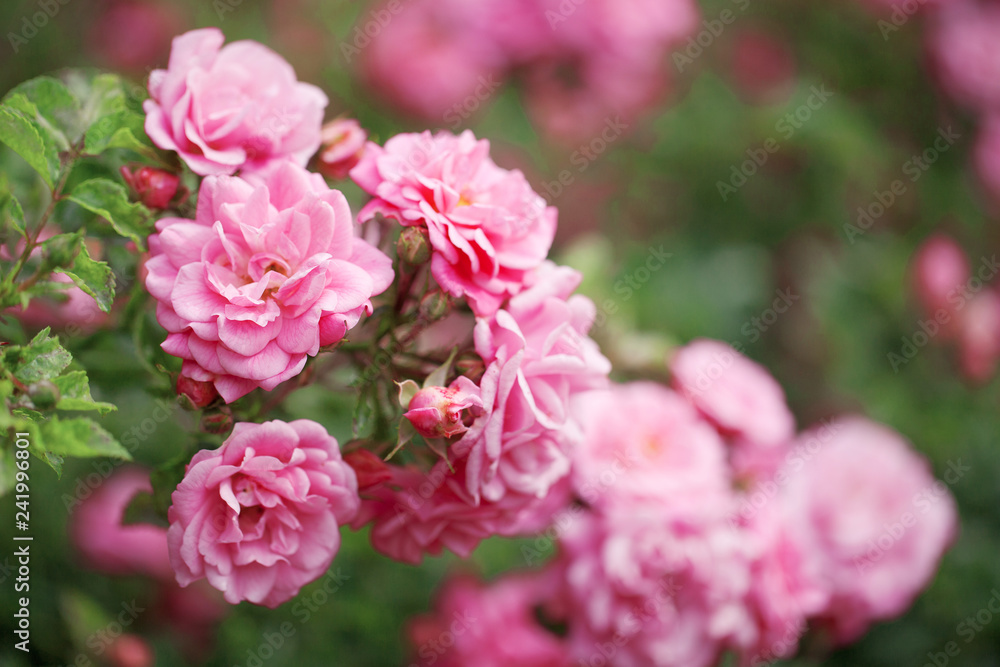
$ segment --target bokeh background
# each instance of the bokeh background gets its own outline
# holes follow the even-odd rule
[[[140,85],[151,68],[165,65],[171,36],[194,27],[220,26],[229,40],[256,38],[292,62],[301,79],[320,85],[332,98],[327,116],[353,116],[380,142],[399,131],[469,128],[491,141],[499,165],[523,170],[540,193],[561,210],[555,258],[585,272],[583,291],[596,300],[601,315],[594,333],[622,379],[667,376],[663,361],[672,346],[700,336],[724,339],[767,366],[782,384],[802,428],[834,413],[861,412],[902,432],[929,458],[939,477],[954,463],[970,469],[951,488],[961,511],[961,534],[930,588],[903,618],[876,626],[859,644],[831,655],[806,655],[787,664],[924,666],[952,640],[962,649],[949,665],[1000,666],[1000,618],[984,608],[1000,588],[1000,385],[988,370],[974,381],[962,373],[954,349],[933,336],[909,358],[903,352],[925,317],[912,290],[912,256],[931,233],[945,230],[964,247],[975,270],[990,260],[1000,244],[1000,222],[992,195],[972,166],[980,120],[946,97],[929,62],[926,35],[934,17],[921,11],[892,23],[892,9],[854,2],[814,3],[779,0],[702,0],[693,42],[683,38],[663,54],[657,93],[623,130],[616,123],[554,132],[554,111],[531,100],[565,72],[540,83],[520,70],[493,80],[457,115],[428,117],[373,78],[356,30],[378,20],[375,5],[361,0],[136,0],[6,0],[0,4],[0,91],[33,76],[70,66],[93,66],[126,72]],[[361,667],[409,664],[403,630],[408,618],[429,608],[436,587],[447,573],[464,568],[489,576],[528,565],[521,549],[536,540],[488,540],[468,563],[449,556],[428,560],[419,568],[394,563],[370,550],[366,535],[347,532],[335,564],[336,592],[328,596],[314,583],[297,601],[272,611],[245,604],[233,609],[202,649],[208,665],[328,666]],[[66,496],[83,493],[103,464],[77,460],[61,479],[35,465],[33,506],[32,627],[41,665],[98,664],[94,636],[134,600],[142,609],[128,627],[153,642],[161,666],[189,662],[156,609],[155,592],[142,578],[109,578],[81,569],[66,536]],[[151,418],[157,409],[149,377],[127,335],[105,332],[70,340],[71,351],[89,371],[95,397],[121,406],[101,423],[119,437]],[[348,438],[353,397],[311,387],[295,394],[281,418],[314,418],[339,438]],[[177,409],[141,439],[136,459],[153,465],[170,459],[173,446],[195,430],[189,415]],[[2,560],[0,663],[14,667],[28,663],[11,645],[12,561]],[[858,211],[885,197],[896,179],[905,185],[880,216],[861,224]],[[923,170],[910,161],[944,133],[952,139]],[[44,6],[58,10],[23,43],[15,38]],[[11,503],[3,502],[0,542],[10,544]],[[671,255],[657,271],[644,270],[652,248]],[[441,56],[442,77],[453,75],[458,48]],[[969,637],[961,623],[978,614],[981,628]],[[358,188],[344,183],[353,208],[364,200]],[[5,149],[0,154],[3,169],[21,168]],[[393,22],[421,3],[401,1]],[[403,68],[407,40],[393,46]],[[273,637],[292,624],[276,649]],[[713,23],[728,10],[733,21]]]

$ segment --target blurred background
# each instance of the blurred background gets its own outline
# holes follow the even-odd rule
[[[328,117],[353,116],[378,143],[401,131],[469,128],[492,142],[494,159],[503,167],[520,169],[561,215],[555,258],[581,270],[599,313],[594,333],[621,378],[666,378],[664,359],[673,346],[701,336],[725,340],[768,367],[784,387],[802,429],[832,414],[858,411],[901,431],[929,458],[939,478],[953,464],[969,469],[950,489],[959,503],[962,531],[932,586],[903,618],[876,626],[860,643],[822,659],[807,656],[785,664],[925,666],[951,640],[962,649],[950,665],[1000,666],[1000,620],[986,607],[1000,586],[1000,387],[993,368],[1000,349],[996,252],[999,244],[1000,147],[991,109],[999,111],[1000,27],[992,5],[925,0],[846,0],[828,5],[778,0],[636,0],[614,4],[609,0],[394,0],[386,4],[351,0],[8,0],[0,4],[0,89],[63,67],[91,66],[125,72],[141,85],[152,68],[165,66],[172,36],[191,28],[218,25],[231,40],[258,39],[290,60],[300,79],[319,85],[331,96]],[[108,474],[104,463],[76,460],[59,480],[38,466],[36,487],[58,491],[33,496],[32,640],[46,666],[102,664],[119,620],[154,644],[159,665],[381,666],[409,664],[403,633],[408,618],[428,608],[444,574],[461,568],[493,575],[528,565],[521,549],[536,540],[490,540],[466,563],[446,555],[417,568],[394,563],[370,550],[366,535],[347,532],[330,580],[315,583],[275,612],[245,604],[230,610],[216,632],[177,634],[178,618],[197,618],[138,577],[114,579],[90,573],[77,562],[66,534],[68,507]],[[114,434],[138,433],[137,461],[152,464],[170,460],[172,444],[194,428],[180,409],[161,421],[144,367],[126,336],[105,332],[70,340],[71,351],[89,370],[95,397],[121,406],[101,422]],[[934,234],[946,234],[969,266],[950,302],[961,324],[932,328],[934,257],[924,266],[913,258]],[[353,398],[310,387],[295,394],[281,418],[314,418],[339,438],[348,438]],[[10,637],[12,562],[0,562],[4,637]],[[0,653],[3,665],[30,664],[4,640]],[[364,196],[347,181],[340,183],[356,211]],[[16,170],[16,158],[4,150],[0,165]],[[2,521],[0,542],[9,543],[11,521]],[[982,628],[968,636],[967,618]]]

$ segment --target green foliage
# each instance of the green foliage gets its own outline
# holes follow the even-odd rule
[[[85,181],[76,186],[66,198],[108,221],[120,235],[133,241],[141,249],[145,249],[145,238],[153,230],[150,221],[150,211],[140,203],[130,203],[128,193],[123,186],[107,179],[100,178]]]

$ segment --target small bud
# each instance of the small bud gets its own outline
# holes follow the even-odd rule
[[[380,458],[372,452],[366,449],[357,449],[343,455],[343,460],[356,472],[359,490],[364,490],[384,483],[392,479],[393,473],[387,464]]]
[[[338,118],[324,125],[321,132],[322,148],[319,158],[318,170],[324,175],[332,179],[339,180],[347,178],[349,172],[359,161],[365,149],[367,138],[367,134],[356,120],[352,119]]]
[[[430,259],[431,251],[429,239],[426,230],[419,227],[406,227],[401,233],[397,243],[397,253],[400,258],[407,263],[417,265],[425,263]]]
[[[435,290],[427,293],[422,298],[419,305],[419,312],[422,317],[431,322],[436,321],[444,317],[450,312],[451,306],[451,302],[447,294],[439,290]]]
[[[54,408],[60,399],[61,396],[58,387],[50,381],[46,380],[42,380],[28,385],[28,395],[36,409],[42,410],[46,410]]]
[[[215,434],[221,434],[230,430],[233,425],[233,420],[231,415],[225,413],[219,412],[213,414],[205,415],[202,420],[201,425],[202,430],[208,433]]]
[[[152,209],[166,209],[178,191],[180,180],[176,174],[149,167],[143,167],[134,173],[124,166],[120,169],[122,176],[143,204]]]
[[[477,386],[465,377],[460,377],[449,387],[430,386],[420,390],[411,400],[404,417],[409,420],[420,435],[428,438],[449,437],[461,434],[468,430],[468,426],[465,422],[466,415],[471,420],[486,412]]]
[[[213,383],[205,381],[198,381],[183,375],[179,375],[177,382],[177,394],[186,398],[190,403],[190,408],[194,409],[203,408],[216,400],[219,395]]]

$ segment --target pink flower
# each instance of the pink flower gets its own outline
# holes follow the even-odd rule
[[[323,149],[319,156],[319,169],[325,175],[334,179],[343,179],[348,177],[349,172],[359,161],[366,145],[367,134],[361,127],[357,120],[352,119],[338,118],[324,125],[321,134]]]
[[[751,28],[742,30],[735,36],[730,59],[730,75],[738,93],[752,104],[786,104],[795,86],[796,64],[794,54],[786,40],[775,34],[759,29]]]
[[[570,296],[582,278],[575,270],[547,262],[526,280],[527,289],[511,299],[506,308],[476,323],[475,346],[487,368],[480,383],[481,397],[488,413],[478,419],[462,439],[450,449],[455,457],[468,456],[467,489],[471,497],[498,501],[509,490],[541,498],[570,471],[569,449],[582,437],[569,405],[573,396],[606,386],[610,364],[587,334],[596,312],[592,301],[580,295]]]
[[[436,665],[442,667],[570,667],[571,662],[564,642],[541,626],[534,616],[534,607],[544,602],[545,582],[536,576],[506,576],[488,587],[467,576],[459,576],[448,580],[440,592],[434,613],[415,618],[409,624],[408,633],[419,660],[414,664],[422,667]],[[446,636],[453,638],[454,643],[448,643]]]
[[[753,639],[738,648],[741,654],[741,666],[755,667],[793,656],[806,629],[807,619],[827,608],[830,594],[816,560],[812,558],[802,534],[787,516],[791,513],[786,495],[780,492],[771,498],[741,527],[751,551],[750,589],[745,602],[752,615],[755,631]],[[753,487],[747,493],[748,498],[757,491]]]
[[[742,601],[749,587],[749,570],[742,538],[725,522],[731,499],[722,494],[699,497],[676,497],[664,502],[640,502],[608,512],[584,513],[562,533],[562,556],[557,565],[563,569],[565,582],[564,607],[569,613],[570,642],[574,661],[587,665],[609,645],[616,650],[610,665],[656,665],[660,667],[706,667],[716,664],[727,645],[742,640],[753,624]]]
[[[167,531],[161,527],[147,524],[123,524],[125,509],[137,494],[153,492],[148,472],[134,466],[126,466],[117,470],[76,508],[68,525],[71,539],[88,567],[108,574],[119,575],[141,574],[169,580],[172,576],[167,547]]]
[[[499,169],[489,157],[489,141],[476,139],[468,130],[459,136],[443,133],[401,134],[390,139],[383,148],[370,143],[360,163],[350,172],[353,179],[375,199],[362,209],[358,220],[365,221],[380,213],[405,225],[427,228],[433,252],[430,271],[442,289],[457,297],[465,296],[478,317],[492,316],[507,298],[522,291],[527,274],[545,260],[555,234],[557,211],[532,190],[521,172]]]
[[[265,179],[252,183],[237,177],[208,177],[202,183],[195,220],[165,218],[156,223],[158,233],[150,237],[151,258],[147,262],[146,288],[158,300],[157,317],[169,334],[162,346],[166,351],[185,360],[181,374],[199,381],[212,381],[225,401],[230,403],[259,386],[269,390],[303,370],[307,357],[316,355],[320,347],[336,344],[363,314],[372,312],[371,297],[384,291],[394,279],[390,258],[356,236],[345,196],[327,188],[321,177],[287,162]]]
[[[817,559],[814,566],[833,595],[818,619],[830,627],[835,640],[846,644],[860,637],[872,622],[892,618],[906,610],[920,591],[928,585],[943,554],[957,533],[957,518],[954,500],[943,483],[934,480],[926,460],[914,452],[900,435],[886,427],[858,417],[845,418],[819,451],[815,452],[789,480],[787,507],[795,511],[793,529],[803,537],[809,558]],[[952,465],[950,481],[958,481],[965,469]],[[814,437],[807,432],[800,439]]]
[[[694,498],[724,496],[729,493],[730,477],[726,464],[724,444],[719,436],[680,395],[663,386],[648,381],[615,386],[608,391],[585,394],[574,403],[574,412],[579,418],[584,436],[582,442],[573,452],[573,486],[578,496],[591,507],[601,508],[613,505],[626,508],[638,502],[672,502],[677,498]]]
[[[184,478],[173,493],[167,537],[171,563],[181,587],[205,577],[232,605],[244,600],[274,608],[296,595],[302,586],[320,577],[332,561],[340,545],[339,526],[354,518],[360,504],[355,472],[342,460],[337,441],[316,423],[305,419],[287,423],[275,420],[261,424],[238,423],[220,449],[199,451],[188,464]]]
[[[483,405],[478,387],[466,377],[460,376],[448,388],[432,386],[420,390],[410,401],[407,412],[403,416],[411,422],[419,434],[427,438],[444,437],[452,437],[466,432],[468,428],[463,420],[466,409],[471,419],[484,412]]]
[[[90,25],[86,35],[86,52],[96,54],[102,62],[114,70],[124,70],[142,77],[169,52],[172,37],[182,30],[189,20],[185,13],[175,4],[153,0],[113,0],[103,3],[95,19]],[[109,39],[108,35],[114,35],[115,39]]]
[[[734,447],[733,462],[738,474],[765,474],[772,471],[794,434],[795,421],[786,404],[783,390],[766,369],[742,355],[725,343],[707,339],[698,339],[677,351],[670,362],[673,386],[725,435],[732,438]]]
[[[216,28],[205,28],[188,32],[174,39],[168,69],[152,71],[149,80],[150,99],[143,104],[147,115],[145,129],[153,143],[165,150],[175,150],[194,172],[201,175],[232,174],[239,169],[258,172],[270,170],[288,158],[303,167],[320,145],[320,129],[328,98],[313,85],[298,82],[291,66],[267,47],[252,41],[235,42],[223,47],[224,35]]]
[[[352,35],[353,42],[342,44],[341,50],[348,62],[360,53],[364,73],[371,86],[395,107],[440,124],[446,123],[455,128],[482,104],[482,100],[495,92],[502,82],[502,71],[506,64],[505,54],[489,35],[474,28],[484,13],[484,3],[464,0],[410,0],[402,10],[391,12],[392,2],[384,3],[363,14]],[[363,32],[381,15],[392,17],[382,23],[380,31],[373,39]]]
[[[944,327],[950,338],[958,328],[955,297],[961,294],[971,274],[967,258],[961,247],[951,238],[943,234],[935,234],[927,239],[919,248],[913,259],[913,283],[916,294],[927,315],[941,322],[947,319]]]
[[[966,377],[975,382],[984,382],[993,376],[1000,356],[1000,295],[993,289],[986,289],[969,300],[961,314],[961,329],[959,333],[959,358],[962,370]]]
[[[950,96],[958,102],[981,111],[986,111],[1000,107],[1000,42],[996,38],[1000,25],[1000,8],[989,3],[971,2],[949,3],[938,11],[934,21],[928,23],[928,47],[941,85]]]
[[[374,548],[388,557],[405,563],[419,564],[425,554],[436,555],[447,549],[466,559],[483,539],[496,535],[513,536],[541,530],[547,526],[556,512],[568,502],[568,487],[564,484],[556,485],[542,498],[510,491],[497,502],[472,499],[465,487],[465,460],[452,461],[454,472],[450,471],[446,462],[440,461],[426,474],[413,467],[390,466],[394,477],[383,485],[369,490],[364,494],[361,510],[351,526],[356,530],[371,523],[370,539]]]

